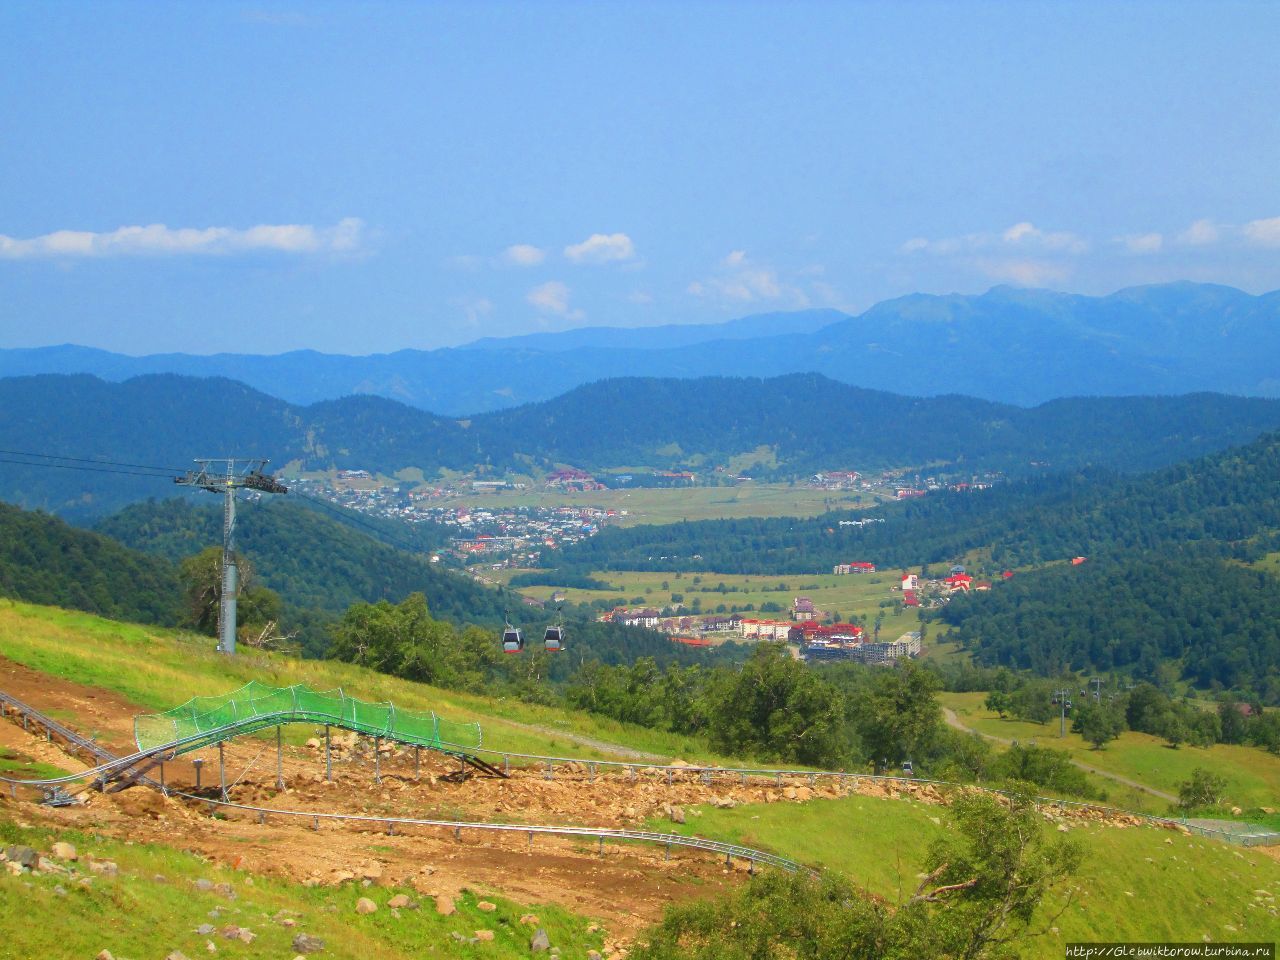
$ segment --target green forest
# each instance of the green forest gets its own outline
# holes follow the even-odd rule
[[[414,466],[430,478],[447,469],[485,476],[522,475],[566,464],[603,472],[619,467],[690,468],[705,477],[746,453],[764,451],[746,470],[756,479],[801,480],[820,470],[855,469],[865,472],[931,464],[955,476],[999,470],[1018,477],[1048,468],[1056,472],[1094,465],[1123,471],[1148,469],[1245,441],[1280,424],[1280,401],[1204,394],[1169,397],[1071,398],[1026,408],[957,396],[920,398],[856,388],[813,373],[766,379],[717,377],[696,379],[619,378],[581,386],[555,399],[462,419],[440,417],[381,397],[359,395],[299,407],[226,379],[150,375],[112,384],[87,375],[0,378],[0,447],[81,459],[64,470],[48,470],[5,459],[0,464],[0,499],[73,517],[100,517],[126,504],[157,495],[198,456],[225,450],[250,450],[280,466],[293,462],[307,469],[361,468],[389,475]],[[84,462],[97,459],[164,468],[154,475],[104,472]]]

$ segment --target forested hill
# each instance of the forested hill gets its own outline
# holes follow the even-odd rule
[[[285,498],[239,503],[237,511],[236,548],[250,559],[259,579],[295,609],[342,613],[352,602],[397,601],[416,591],[423,593],[434,616],[455,622],[501,625],[504,599],[495,591],[484,588],[462,575],[436,568],[425,555],[395,548],[304,503]],[[135,504],[97,523],[96,530],[132,548],[175,562],[221,542],[222,506],[211,496],[205,504],[177,498]]]
[[[45,376],[0,380],[0,449],[74,457],[62,471],[22,465],[10,453],[0,457],[0,499],[69,516],[93,517],[171,489],[169,477],[103,472],[85,459],[157,466],[181,473],[195,457],[236,451],[270,458],[276,470],[290,463],[309,468],[363,468],[389,475],[416,467],[430,477],[445,469],[491,476],[515,475],[566,464],[591,469],[688,467],[706,475],[731,462],[760,479],[805,477],[819,470],[941,465],[956,472],[1066,470],[1093,464],[1121,470],[1146,469],[1249,440],[1280,425],[1280,401],[1205,394],[1168,397],[1075,398],[1027,409],[961,397],[918,399],[852,387],[810,373],[769,379],[711,378],[697,380],[617,379],[580,387],[555,400],[462,420],[440,418],[386,399],[362,395],[298,408],[232,381],[161,375],[112,384],[89,376]]]
[[[1127,671],[1143,679],[1157,679],[1164,664],[1201,687],[1219,684],[1280,703],[1280,580],[1247,564],[1280,549],[1280,434],[1273,433],[1245,446],[1136,477],[1090,472],[1006,484],[978,493],[943,493],[896,504],[879,513],[885,521],[857,527],[839,525],[857,514],[833,514],[809,520],[786,519],[717,521],[609,530],[562,553],[562,572],[607,569],[697,570],[730,573],[791,574],[827,571],[836,563],[862,559],[886,567],[941,572],[957,560],[996,582],[994,589],[953,599],[940,614],[980,662],[1023,666],[1053,677],[1062,670]],[[1014,579],[1001,583],[998,572],[1016,567]],[[1089,558],[1079,567],[1065,562],[1076,555]]]
[[[0,596],[81,610],[115,619],[170,626],[179,620],[181,605],[177,569],[166,561],[131,550],[105,536],[71,527],[59,519],[42,513],[25,511],[0,503]]]
[[[596,468],[625,464],[704,468],[738,458],[748,473],[760,479],[806,477],[819,470],[876,468],[940,464],[954,469],[1027,471],[1033,462],[1056,471],[1093,464],[1138,471],[1254,439],[1260,432],[1280,426],[1280,401],[1201,394],[1166,397],[1077,398],[1057,400],[1030,409],[959,396],[922,399],[848,386],[813,373],[764,379],[710,378],[691,380],[622,378],[585,385],[551,401],[475,418],[471,430],[487,449],[507,438],[545,459]]]
[[[835,564],[858,559],[893,568],[952,562],[980,550],[1000,567],[1032,565],[1079,555],[1095,556],[1190,546],[1213,555],[1251,556],[1275,547],[1280,521],[1280,434],[1272,433],[1244,446],[1136,476],[1091,470],[999,484],[989,490],[966,492],[943,491],[886,506],[872,513],[845,512],[808,519],[787,518],[715,520],[609,529],[567,549],[557,558],[560,565],[575,570],[609,569],[706,570],[728,573],[801,573],[828,570]],[[846,521],[872,515],[885,521],[854,526]]]

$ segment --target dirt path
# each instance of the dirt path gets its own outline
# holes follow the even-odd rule
[[[1107,771],[1072,758],[1070,762],[1078,768],[1087,772],[1138,790],[1172,803],[1178,802],[1178,797],[1122,775]],[[974,730],[963,723],[958,717],[954,710],[948,707],[943,707],[944,721],[950,726],[965,733],[976,733],[984,738],[1007,746],[1013,744],[1012,740]]]

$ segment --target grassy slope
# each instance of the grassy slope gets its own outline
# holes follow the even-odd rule
[[[1001,720],[982,705],[986,694],[980,693],[944,693],[940,698],[943,704],[954,709],[962,723],[982,733],[1024,742],[1033,739],[1040,745],[1067,750],[1075,758],[1094,767],[1121,775],[1176,795],[1180,783],[1189,779],[1194,768],[1203,767],[1226,778],[1228,784],[1227,799],[1244,808],[1280,805],[1280,759],[1258,748],[1220,744],[1206,749],[1184,745],[1175,750],[1166,746],[1161,738],[1129,731],[1102,750],[1095,750],[1078,735],[1070,733],[1070,723],[1066,739],[1058,739],[1058,721],[1043,725],[1010,719]]]
[[[412,707],[433,707],[448,716],[485,722],[487,740],[514,749],[538,751],[571,747],[565,741],[507,726],[505,716],[646,749],[676,747],[660,734],[601,722],[579,715],[472,697],[387,678],[348,665],[297,661],[257,655],[230,661],[209,651],[209,641],[59,610],[0,602],[0,651],[21,663],[69,679],[115,690],[146,706],[164,707],[190,694],[221,692],[252,677],[281,684],[304,681],[323,687],[336,685],[369,699],[389,698]],[[1229,938],[1228,923],[1249,938],[1265,939],[1280,930],[1280,920],[1251,905],[1259,888],[1280,894],[1280,865],[1258,853],[1154,829],[1080,828],[1092,854],[1081,880],[1082,901],[1059,921],[1060,935],[1038,942],[1034,956],[1061,956],[1061,943],[1070,939],[1170,939]],[[909,889],[944,811],[913,802],[854,797],[846,799],[700,810],[682,830],[771,848],[808,862],[840,868],[880,895],[895,899],[900,884]],[[76,937],[74,953],[92,955],[105,944],[126,952],[156,927],[172,931],[196,927],[211,906],[176,886],[143,882],[150,875],[214,877],[214,869],[172,850],[94,842],[100,855],[118,857],[128,877],[89,896],[78,891],[55,901],[51,881],[34,880],[16,896],[77,920],[61,926],[60,947]],[[275,938],[262,913],[291,908],[313,918],[308,928],[353,955],[404,956],[418,942],[495,924],[468,915],[453,927],[424,910],[403,925],[384,912],[356,920],[349,910],[358,891],[314,890],[261,881],[236,902],[246,913],[228,919]],[[38,925],[24,925],[21,955],[50,955],[50,933]],[[16,908],[12,884],[0,877],[0,916]],[[572,943],[574,921],[566,916],[553,942]],[[1177,912],[1147,909],[1152,902],[1180,904]],[[183,934],[172,946],[204,949]],[[218,942],[223,955],[237,956],[236,947]],[[492,955],[508,956],[504,940]]]
[[[168,847],[115,842],[76,832],[58,833],[20,827],[0,817],[0,842],[24,844],[47,851],[55,838],[71,841],[81,856],[80,873],[88,873],[84,858],[88,853],[118,863],[118,876],[98,875],[88,889],[63,876],[0,876],[0,918],[0,957],[92,957],[105,947],[117,957],[160,957],[176,949],[193,958],[206,955],[206,941],[216,942],[218,958],[291,957],[294,934],[304,932],[325,939],[324,958],[380,958],[406,960],[440,951],[447,955],[478,955],[500,958],[527,957],[531,928],[517,922],[527,908],[493,897],[498,909],[490,914],[478,911],[474,895],[461,898],[455,916],[439,916],[430,901],[420,910],[402,910],[396,919],[384,905],[398,891],[420,899],[413,891],[354,886],[312,888],[267,877],[248,878],[242,873],[208,864],[195,856]],[[574,957],[600,946],[600,935],[585,932],[590,922],[552,905],[537,905],[536,912],[552,943]],[[238,896],[233,902],[216,893],[195,891],[190,882],[199,878],[230,883]],[[495,931],[494,942],[459,948],[449,935],[454,931],[470,938],[479,928]],[[226,939],[219,933],[228,923],[248,928],[258,937],[251,945]],[[381,906],[373,915],[359,916],[353,908],[362,895]],[[270,919],[281,911],[290,911],[298,925],[290,930]],[[57,917],[57,923],[11,921],[18,917]],[[218,932],[205,937],[194,932],[203,923],[212,923]],[[60,884],[66,895],[54,892]]]
[[[1272,940],[1280,935],[1280,917],[1265,908],[1280,903],[1280,864],[1259,852],[1151,828],[1120,829],[1090,824],[1070,831],[1085,843],[1088,856],[1076,883],[1081,893],[1056,922],[1058,934],[1049,934],[1026,947],[1025,956],[1060,959],[1065,942],[1080,940],[1199,941],[1205,934],[1216,940]],[[702,808],[678,830],[762,847],[812,863],[841,870],[867,889],[893,902],[913,892],[929,843],[943,832],[946,814],[943,809],[918,802],[853,796],[836,800],[815,800],[802,805],[786,804],[747,805],[728,810]],[[1257,897],[1257,890],[1268,890],[1273,898]]]
[[[411,709],[431,709],[450,720],[482,722],[485,746],[522,753],[546,753],[596,759],[609,758],[609,751],[578,745],[560,731],[665,756],[716,760],[693,741],[679,736],[623,724],[585,714],[448,691],[386,676],[352,665],[327,661],[306,661],[254,651],[231,659],[215,653],[211,639],[173,631],[110,621],[87,614],[0,600],[0,654],[34,669],[72,681],[116,691],[148,709],[163,710],[195,696],[225,693],[252,679],[281,686],[304,682],[318,689],[342,688],[346,693],[371,701],[389,701]],[[309,735],[301,726],[293,731],[294,739]],[[528,730],[521,724],[545,728],[545,732]]]

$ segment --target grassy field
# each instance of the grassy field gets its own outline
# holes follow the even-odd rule
[[[1066,750],[1076,759],[1097,768],[1129,778],[1176,795],[1180,783],[1188,779],[1196,767],[1206,768],[1227,779],[1227,801],[1243,808],[1280,807],[1280,758],[1254,747],[1219,744],[1206,748],[1183,745],[1177,749],[1169,748],[1161,738],[1129,731],[1100,750],[1095,750],[1077,734],[1071,733],[1069,719],[1066,739],[1058,739],[1058,721],[1043,725],[1010,719],[1003,720],[983,706],[984,693],[943,693],[940,698],[943,704],[954,710],[963,724],[984,734],[1022,741],[1035,740],[1038,744]],[[1122,791],[1109,787],[1114,802],[1119,801]],[[1167,806],[1154,801],[1156,807]]]
[[[843,618],[860,615],[871,625],[878,614],[883,614],[882,639],[894,639],[905,631],[918,629],[920,619],[911,607],[895,611],[894,598],[902,595],[891,589],[901,582],[897,571],[838,576],[829,573],[773,576],[633,571],[599,571],[590,575],[611,586],[608,590],[563,589],[568,602],[577,603],[623,598],[659,608],[674,604],[673,595],[682,597],[686,608],[698,597],[703,611],[712,613],[719,605],[744,607],[752,604],[757,616],[786,619],[794,598],[801,595],[813,600],[819,610],[839,612]],[[549,598],[555,587],[520,587],[521,592],[542,599]],[[520,570],[504,570],[485,574],[505,583]],[[758,612],[766,602],[781,606],[782,612]]]
[[[719,487],[654,488],[616,489],[568,493],[561,491],[529,491],[467,494],[431,502],[433,506],[482,508],[575,506],[628,512],[617,521],[621,526],[669,523],[684,520],[787,516],[804,517],[815,516],[830,510],[856,509],[882,502],[884,498],[851,491],[829,491],[801,485],[753,483]]]
[[[61,875],[0,876],[0,957],[92,957],[105,948],[117,957],[160,957],[177,950],[192,958],[208,955],[207,942],[215,942],[218,958],[289,957],[298,953],[290,944],[299,931],[324,939],[323,958],[386,958],[396,960],[439,954],[505,958],[528,957],[531,928],[518,922],[529,907],[491,896],[498,909],[490,913],[478,911],[476,898],[468,893],[456,901],[457,913],[441,917],[429,903],[424,909],[402,910],[396,918],[386,907],[387,899],[401,891],[419,900],[414,891],[346,884],[340,887],[310,887],[219,867],[169,847],[117,842],[70,830],[59,833],[20,827],[0,816],[0,844],[24,844],[46,852],[56,838],[71,842],[83,859],[73,866],[88,874],[83,858],[88,854],[117,863],[118,875],[96,875],[87,888]],[[586,933],[591,921],[551,905],[538,904],[534,909],[550,940],[568,956],[580,957],[602,945],[600,933]],[[455,932],[469,938],[480,928],[494,931],[494,941],[471,947],[458,946],[450,936]],[[192,885],[198,879],[230,884],[237,897],[232,901],[214,891],[202,892]],[[219,931],[229,924],[250,929],[257,937],[251,944],[224,938]],[[380,905],[374,914],[357,915],[354,905],[362,895]],[[283,913],[297,921],[294,928],[282,926],[275,918]],[[201,924],[212,924],[217,930],[208,936],[194,932]]]
[[[1259,852],[1152,828],[1116,828],[1092,824],[1071,828],[1070,835],[1082,839],[1088,854],[1077,880],[1078,898],[1053,924],[1058,930],[1026,945],[1023,956],[1061,959],[1067,941],[1190,941],[1273,940],[1280,935],[1280,922],[1275,905],[1280,897],[1280,864]],[[874,893],[896,902],[913,892],[929,844],[945,830],[946,810],[925,803],[854,796],[835,800],[816,800],[803,804],[755,804],[727,810],[700,808],[677,830],[761,847],[813,864],[838,869]]]
[[[352,665],[328,661],[302,660],[254,651],[230,659],[214,652],[211,638],[106,620],[89,614],[0,600],[0,653],[14,661],[53,676],[118,692],[148,710],[164,710],[195,696],[225,693],[253,679],[280,686],[304,682],[319,690],[341,687],[347,694],[371,701],[389,701],[411,709],[430,709],[450,720],[481,722],[486,747],[514,752],[563,755],[600,759],[617,756],[606,749],[580,745],[570,735],[664,756],[715,762],[719,759],[688,738],[580,713],[443,690],[383,675]],[[310,735],[302,726],[290,731],[294,740]]]

